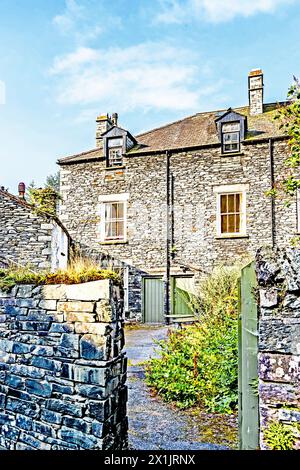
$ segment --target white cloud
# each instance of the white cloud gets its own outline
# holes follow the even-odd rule
[[[245,17],[249,17],[259,13],[272,13],[281,6],[285,6],[294,2],[296,0],[159,0],[161,9],[155,19],[156,22],[169,24],[174,23],[180,23],[192,21],[195,19],[216,23],[229,21],[238,16]]]
[[[162,43],[148,42],[125,48],[111,48],[105,49],[79,48],[74,52],[55,59],[51,72],[57,81],[57,99],[59,103],[67,105],[79,105],[83,107],[99,106],[99,112],[109,110],[126,111],[154,109],[163,110],[200,110],[203,106],[203,99],[214,99],[222,88],[224,82],[210,79],[209,65],[205,66],[204,60],[194,55],[191,51]],[[80,119],[85,119],[87,114],[84,110]]]
[[[65,0],[65,8],[63,13],[56,15],[53,19],[53,23],[63,35],[72,35],[78,43],[85,44],[95,39],[107,29],[112,27],[116,28],[120,28],[122,24],[121,18],[117,16],[111,16],[108,9],[103,4],[102,0]]]

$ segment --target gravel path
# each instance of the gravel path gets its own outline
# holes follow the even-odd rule
[[[170,405],[163,402],[158,398],[150,395],[149,390],[144,381],[145,375],[143,365],[140,364],[156,354],[154,351],[155,347],[154,340],[164,338],[167,333],[167,327],[143,327],[126,331],[126,349],[129,361],[128,375],[129,400],[128,405],[129,427],[129,445],[131,449],[140,450],[219,450],[229,448],[224,446],[202,442],[196,437],[199,436],[199,431],[195,422],[189,418],[189,414],[185,412],[174,408]]]

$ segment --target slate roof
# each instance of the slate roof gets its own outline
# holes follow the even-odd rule
[[[127,155],[138,154],[143,154],[162,151],[216,145],[220,145],[215,120],[228,110],[227,109],[215,111],[198,113],[180,120],[135,136],[138,144],[129,151]],[[249,106],[234,108],[232,110],[247,117],[247,132],[245,141],[254,143],[262,139],[267,139],[271,137],[284,137],[283,133],[279,128],[278,121],[273,120],[277,108],[287,103],[272,103],[264,105],[264,113],[259,115],[253,116],[249,116]],[[58,164],[65,164],[97,160],[103,156],[103,149],[94,149],[89,151],[63,158],[58,160]]]

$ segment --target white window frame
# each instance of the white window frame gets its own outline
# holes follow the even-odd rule
[[[100,215],[100,242],[105,243],[123,243],[127,242],[127,205],[129,197],[129,193],[122,193],[120,194],[102,195],[98,198],[100,205],[99,209]],[[105,235],[105,208],[107,203],[124,203],[124,237],[122,238],[111,239],[107,239]]]
[[[236,153],[240,152],[241,131],[240,127],[240,122],[227,122],[222,124],[222,153],[225,154]],[[233,149],[227,150],[225,149],[225,145],[233,145],[231,144],[235,144],[237,145],[237,149]],[[230,135],[231,137],[230,141],[226,143],[225,141],[225,137],[226,135]],[[237,140],[232,140],[232,135],[237,135]],[[226,125],[230,129],[226,130]],[[231,130],[230,128],[231,125]]]
[[[218,238],[228,238],[247,237],[247,225],[246,221],[247,211],[247,193],[249,190],[249,184],[237,184],[235,185],[224,185],[216,187],[215,186],[213,190],[216,195],[216,230]],[[221,226],[221,196],[228,194],[241,194],[241,201],[240,224],[240,231],[235,233],[222,233]]]
[[[123,164],[123,144],[124,140],[123,137],[110,137],[112,138],[108,138],[107,145],[107,165],[110,169],[112,167],[122,166]],[[112,157],[111,152],[119,152],[120,156],[115,157],[117,156]]]

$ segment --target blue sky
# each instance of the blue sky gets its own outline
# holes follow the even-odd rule
[[[197,112],[247,104],[247,74],[253,68],[262,67],[265,75],[265,103],[284,99],[293,75],[300,75],[299,47],[300,9],[299,0],[46,0],[0,0],[0,134],[1,138],[0,153],[1,162],[0,183],[15,193],[18,182],[23,181],[28,184],[32,179],[40,186],[47,175],[56,172],[56,158],[94,148],[95,120],[97,114],[118,112],[120,124],[135,134]]]

